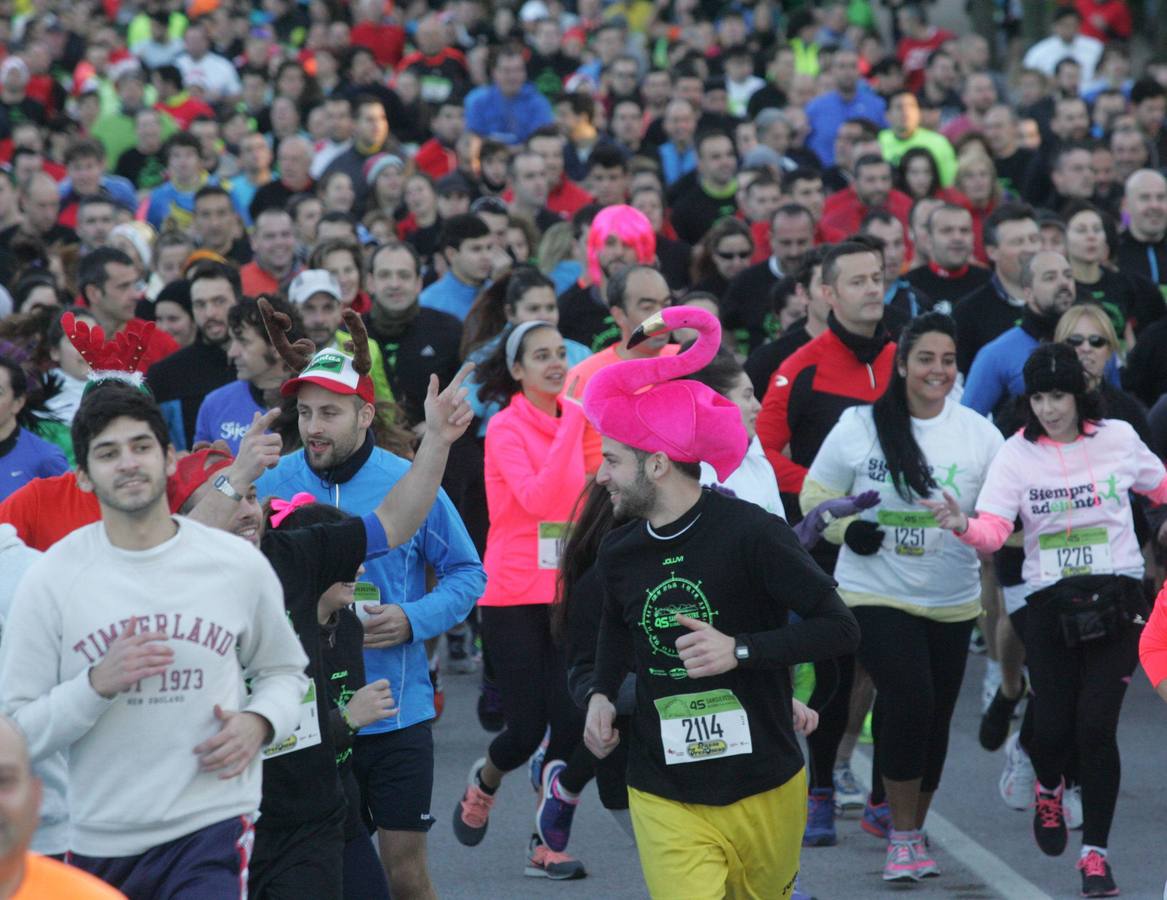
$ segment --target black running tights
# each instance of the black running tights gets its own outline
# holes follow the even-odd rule
[[[939,783],[947,752],[951,720],[964,674],[973,619],[960,622],[939,622],[886,606],[859,606],[852,609],[860,625],[862,637],[858,657],[873,679],[876,693],[873,733],[879,775],[896,782],[920,779],[922,792],[934,793]]]
[[[1067,648],[1060,634],[1056,613],[1046,605],[1030,605],[1027,609],[1024,643],[1034,696],[1034,729],[1029,753],[1040,784],[1050,788],[1058,784],[1065,773],[1073,769],[1069,755],[1078,750],[1077,769],[1082,792],[1084,844],[1106,848],[1121,779],[1121,763],[1117,740],[1118,720],[1126,690],[1138,661],[1139,629],[1129,626],[1116,638]]]
[[[810,787],[816,789],[833,789],[833,771],[839,746],[847,726],[851,690],[854,677],[855,656],[849,655],[843,657],[814,663],[815,686],[807,705],[819,713],[819,726],[807,738],[810,768]]]
[[[522,766],[536,750],[550,725],[550,737],[545,760],[561,759],[569,763],[569,769],[587,766],[587,772],[594,772],[594,759],[586,752],[576,753],[582,746],[584,714],[569,696],[563,653],[553,639],[550,627],[550,606],[545,603],[506,607],[479,607],[484,644],[492,664],[494,679],[502,700],[505,727],[489,745],[490,760],[502,771],[509,772]],[[561,778],[571,790],[580,784],[580,773],[568,771]]]

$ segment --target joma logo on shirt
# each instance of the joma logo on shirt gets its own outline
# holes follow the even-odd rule
[[[138,633],[151,630],[165,633],[172,640],[180,640],[203,646],[224,657],[235,646],[236,634],[222,626],[199,617],[193,617],[193,622],[183,622],[183,613],[158,613],[135,617]],[[113,641],[129,626],[131,619],[127,618],[112,623],[106,628],[99,628],[72,646],[73,650],[84,655],[89,663],[95,663],[105,655]]]

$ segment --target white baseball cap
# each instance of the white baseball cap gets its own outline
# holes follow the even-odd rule
[[[332,273],[324,269],[307,269],[299,273],[292,281],[289,288],[289,299],[292,304],[297,306],[306,302],[317,293],[327,293],[338,301],[342,300],[341,289],[338,281]]]
[[[302,384],[307,383],[318,385],[336,394],[357,396],[369,403],[375,403],[374,385],[369,375],[360,376],[355,370],[353,357],[336,349],[327,348],[317,352],[298,376],[287,381],[281,387],[281,396],[294,396]]]

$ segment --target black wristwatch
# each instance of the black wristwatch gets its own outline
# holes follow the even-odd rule
[[[739,663],[748,661],[751,657],[751,650],[749,640],[745,635],[736,637],[734,654]]]

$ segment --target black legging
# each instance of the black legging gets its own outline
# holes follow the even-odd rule
[[[538,748],[549,724],[551,731],[545,760],[561,759],[569,763],[569,769],[560,777],[569,791],[581,786],[580,766],[590,773],[594,770],[591,754],[575,752],[582,746],[584,715],[569,696],[563,653],[553,640],[550,625],[550,606],[545,603],[506,607],[483,606],[480,610],[483,639],[491,660],[495,682],[501,697],[506,727],[490,742],[489,760],[504,773],[521,767]]]
[[[819,714],[819,726],[807,737],[810,771],[810,787],[818,789],[833,789],[833,770],[838,750],[847,726],[851,690],[854,677],[854,655],[814,663],[815,686],[807,705]]]
[[[932,793],[938,787],[947,752],[950,724],[965,670],[968,644],[974,621],[939,622],[887,606],[859,606],[852,609],[860,625],[862,637],[858,657],[873,679],[876,692],[873,733],[879,775],[893,781],[921,780],[921,792]]]
[[[1117,740],[1118,721],[1125,692],[1138,661],[1139,629],[1129,625],[1116,639],[1093,641],[1068,649],[1062,639],[1056,613],[1048,604],[1029,604],[1026,613],[1024,643],[1035,702],[1033,735],[1029,752],[1039,782],[1048,788],[1058,785],[1065,772],[1074,769],[1072,757],[1077,750],[1077,770],[1082,792],[1084,844],[1106,848],[1121,779],[1121,763]]]

